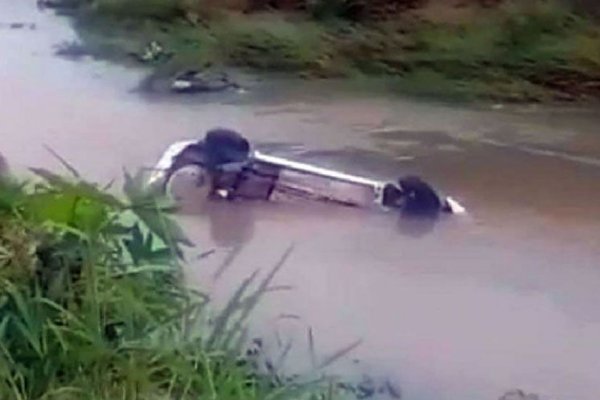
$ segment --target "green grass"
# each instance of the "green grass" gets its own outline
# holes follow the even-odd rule
[[[308,69],[311,65],[324,51],[320,35],[321,30],[318,25],[307,21],[293,23],[273,16],[266,15],[252,20],[238,17],[234,17],[213,27],[216,42],[222,50],[222,54],[225,61],[234,65],[251,67],[262,70],[292,72]]]
[[[409,93],[431,94],[437,92],[474,98],[485,97],[501,98],[509,87],[507,100],[551,100],[556,91],[569,90],[600,97],[598,92],[585,93],[585,83],[600,80],[600,29],[593,21],[575,13],[561,3],[552,0],[508,1],[505,5],[462,22],[432,22],[403,18],[382,23],[357,24],[332,15],[324,8],[318,20],[308,15],[290,15],[278,13],[239,15],[202,9],[202,2],[195,4],[166,0],[152,0],[148,3],[137,0],[92,0],[92,5],[85,7],[78,20],[82,39],[95,55],[116,60],[131,60],[130,53],[139,52],[150,40],[157,40],[175,55],[172,59],[154,66],[168,74],[182,68],[202,68],[207,65],[244,67],[259,71],[274,71],[309,77],[351,77],[361,75],[376,77],[389,77],[392,83],[400,79]],[[558,87],[554,81],[567,77],[574,83]]]
[[[153,40],[160,42],[166,49],[175,53],[176,60],[186,62],[192,66],[205,63],[226,64],[268,70],[299,71],[310,67],[311,63],[323,53],[323,46],[317,25],[309,22],[299,24],[267,16],[258,17],[250,21],[240,17],[233,16],[215,21],[208,27],[201,25],[193,26],[182,20],[167,24],[163,22],[150,19],[132,19],[122,20],[115,18],[106,19],[94,14],[81,18],[77,24],[82,40],[94,54],[103,57],[118,58],[133,52],[138,52],[149,42]]]
[[[127,19],[152,19],[166,21],[171,21],[182,16],[184,12],[181,1],[175,0],[96,0],[93,5],[95,13],[102,16],[108,16],[112,18]]]
[[[317,375],[282,380],[281,371],[260,372],[245,351],[248,341],[247,320],[264,295],[272,290],[272,280],[285,261],[285,257],[262,278],[256,273],[244,281],[222,310],[214,310],[206,296],[186,287],[182,279],[183,248],[191,244],[169,214],[169,205],[144,190],[140,177],[126,175],[123,200],[82,179],[66,164],[75,176],[65,178],[44,170],[33,170],[40,179],[27,184],[6,179],[0,180],[0,398],[20,400],[55,399],[223,399],[314,399],[331,390]]]

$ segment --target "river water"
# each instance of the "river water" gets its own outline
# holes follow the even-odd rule
[[[295,248],[276,280],[294,286],[293,291],[273,293],[257,319],[267,330],[276,327],[296,338],[300,348],[306,327],[312,327],[318,349],[325,354],[359,338],[364,341],[353,355],[399,384],[405,399],[426,400],[494,399],[515,386],[549,399],[594,400],[600,398],[600,165],[599,109],[531,106],[507,107],[462,107],[345,91],[323,83],[281,84],[260,83],[246,95],[213,95],[202,98],[145,97],[131,91],[141,76],[140,72],[92,60],[72,61],[53,57],[53,46],[74,36],[65,19],[37,12],[34,3],[24,0],[0,0],[0,150],[16,170],[32,166],[60,168],[43,145],[49,145],[91,178],[104,182],[119,176],[123,169],[151,165],[171,141],[198,136],[215,125],[234,127],[270,151],[355,173],[390,178],[406,173],[418,173],[465,204],[470,214],[429,223],[400,219],[396,216],[316,204],[211,204],[202,214],[185,217],[182,222],[201,250],[216,249],[216,254],[188,268],[189,280],[222,297],[256,268],[269,269],[291,244]],[[6,24],[16,22],[36,23],[36,29],[10,29]],[[299,315],[301,319],[274,322],[280,314]],[[223,267],[222,261],[229,256],[234,260]]]

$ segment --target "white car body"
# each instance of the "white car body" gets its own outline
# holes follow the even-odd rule
[[[262,153],[254,149],[249,156],[249,161],[263,165],[272,166],[278,169],[277,185],[271,198],[275,198],[279,196],[288,197],[290,193],[301,194],[298,197],[333,201],[365,207],[382,206],[383,192],[386,185],[394,185],[393,183],[354,175]],[[154,167],[149,180],[150,186],[159,185],[166,187],[165,179],[169,178],[167,175],[174,163],[177,156],[183,152],[188,146],[198,142],[193,140],[182,140],[174,143],[168,147]],[[465,214],[466,210],[459,202],[450,197],[444,197],[445,203],[451,214]],[[223,197],[228,197],[226,192],[220,190],[216,192]]]

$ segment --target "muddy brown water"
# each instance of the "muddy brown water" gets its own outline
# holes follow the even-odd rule
[[[320,204],[211,204],[199,215],[186,216],[182,222],[201,251],[216,248],[216,254],[188,268],[189,281],[214,292],[216,298],[226,298],[234,286],[256,268],[268,270],[292,243],[295,249],[277,278],[277,283],[295,286],[293,291],[272,293],[256,320],[257,330],[285,332],[303,349],[306,327],[312,327],[318,349],[325,355],[359,338],[364,340],[353,356],[400,384],[405,399],[430,400],[494,399],[515,386],[550,399],[593,400],[600,398],[600,143],[598,109],[567,107],[461,107],[345,92],[324,84],[257,85],[246,95],[213,95],[202,98],[145,98],[130,91],[141,76],[140,72],[86,59],[75,62],[54,57],[52,46],[74,36],[65,20],[36,10],[32,1],[0,0],[0,150],[16,170],[29,166],[60,167],[42,145],[51,146],[91,178],[104,182],[120,175],[121,169],[151,165],[170,142],[198,135],[215,124],[237,128],[270,152],[375,177],[393,178],[402,173],[419,173],[466,205],[470,215],[431,222],[404,220],[391,213],[372,213]],[[36,23],[36,29],[10,29],[5,25],[13,22]],[[301,319],[277,319],[281,314],[298,315]],[[235,260],[229,265],[221,265],[228,256]]]

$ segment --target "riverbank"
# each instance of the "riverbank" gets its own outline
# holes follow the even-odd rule
[[[485,99],[495,101],[532,102],[573,101],[589,101],[600,99],[600,30],[591,18],[554,3],[546,1],[505,3],[496,7],[431,0],[424,6],[402,12],[392,18],[378,21],[354,21],[337,15],[278,11],[241,13],[205,2],[137,1],[90,0],[71,8],[82,43],[70,47],[76,53],[84,50],[92,56],[128,64],[140,64],[151,68],[153,79],[171,78],[176,72],[188,69],[200,70],[233,67],[262,72],[275,72],[306,79],[328,79],[383,78],[389,81],[388,88],[394,93],[461,100]],[[151,42],[159,43],[161,52],[153,54],[147,48]]]

